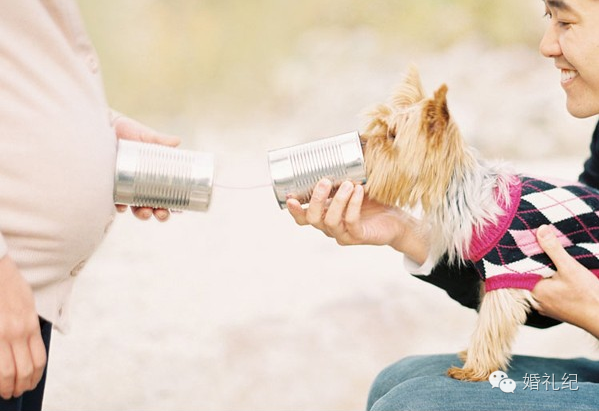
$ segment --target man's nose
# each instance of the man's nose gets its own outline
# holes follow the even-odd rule
[[[553,58],[561,55],[561,47],[559,43],[558,38],[557,28],[555,24],[550,23],[546,29],[542,38],[540,42],[539,49],[542,55],[548,58]]]

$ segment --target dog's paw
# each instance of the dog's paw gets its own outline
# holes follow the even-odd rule
[[[466,368],[452,367],[447,371],[447,375],[455,379],[465,381],[479,382],[480,381],[487,381],[491,373],[492,372],[486,371],[477,371],[470,368]]]

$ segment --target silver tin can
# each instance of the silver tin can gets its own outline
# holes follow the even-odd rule
[[[337,188],[342,182],[347,180],[357,183],[366,183],[366,174],[363,153],[358,131],[351,132],[307,143],[268,152],[268,159],[273,188],[278,203],[281,208],[286,208],[286,201],[289,196],[296,198],[302,204],[309,202],[313,190],[318,181],[323,178],[329,178],[333,183],[333,187]]]
[[[118,141],[114,191],[114,203],[121,204],[178,210],[206,211],[210,203],[212,190],[214,167],[214,158],[212,154],[179,149],[155,144],[136,142],[120,139]]]

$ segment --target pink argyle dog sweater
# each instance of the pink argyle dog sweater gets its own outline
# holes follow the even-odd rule
[[[469,259],[473,261],[480,276],[485,282],[486,292],[503,288],[515,288],[531,290],[543,278],[552,276],[556,271],[555,266],[540,247],[536,239],[536,229],[543,224],[551,226],[555,234],[568,253],[599,277],[599,191],[579,183],[538,179],[519,175],[510,188],[511,201],[509,206],[503,205],[505,212],[496,225],[488,225],[480,235],[474,233],[471,245]]]

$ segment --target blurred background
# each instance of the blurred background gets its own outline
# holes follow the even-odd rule
[[[182,148],[215,152],[217,162],[216,181],[210,212],[175,214],[167,224],[137,221],[129,214],[118,216],[108,237],[82,273],[74,295],[71,334],[53,336],[46,405],[47,410],[186,410],[260,410],[364,409],[370,384],[381,369],[407,355],[461,351],[466,345],[477,315],[454,302],[442,291],[409,276],[398,253],[379,247],[341,247],[315,230],[296,226],[287,213],[279,210],[270,186],[265,151],[362,128],[364,111],[387,98],[411,62],[418,66],[428,93],[445,82],[449,88],[449,106],[467,140],[485,156],[512,161],[522,171],[575,178],[581,170],[596,119],[576,120],[567,114],[558,70],[537,52],[544,26],[542,1],[502,0],[330,1],[236,0],[79,0],[82,13],[101,60],[107,95],[112,107],[155,128],[183,137]],[[597,356],[592,338],[571,326],[563,325],[547,330],[523,329],[516,345],[516,353],[559,356]]]

